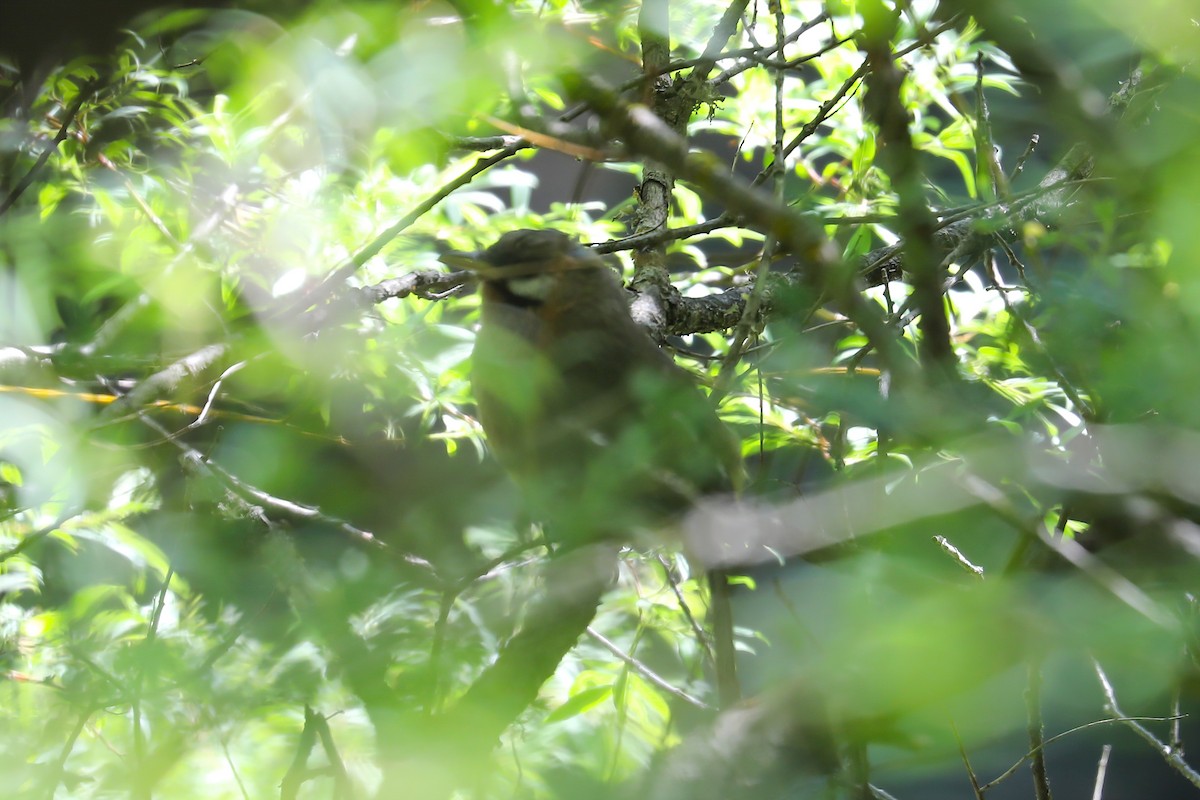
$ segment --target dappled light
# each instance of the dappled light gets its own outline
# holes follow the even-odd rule
[[[1200,228],[1196,224],[1200,28],[1186,4],[1165,0],[1135,10],[1115,2],[518,0],[165,3],[0,3],[0,754],[5,798],[560,798],[1005,798],[1200,796],[1194,758],[1200,649],[1200,370]]]

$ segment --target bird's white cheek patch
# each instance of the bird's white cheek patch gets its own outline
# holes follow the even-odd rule
[[[517,296],[533,300],[544,300],[548,298],[555,281],[555,275],[543,274],[526,277],[508,279],[507,284],[509,291]]]

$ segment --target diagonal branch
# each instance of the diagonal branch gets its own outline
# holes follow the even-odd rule
[[[532,145],[521,138],[492,155],[479,158],[472,166],[457,177],[449,181],[406,214],[378,235],[368,244],[336,268],[323,280],[293,303],[289,303],[275,313],[273,317],[284,317],[321,303],[340,289],[345,280],[354,274],[398,235],[417,221],[457,189],[471,182],[475,177]]]
[[[729,210],[757,229],[774,235],[804,266],[801,276],[818,294],[830,297],[850,319],[857,324],[880,354],[885,364],[894,369],[901,367],[901,359],[896,356],[895,335],[886,323],[878,309],[868,304],[860,293],[854,273],[846,268],[820,223],[776,201],[774,197],[730,175],[709,154],[691,153],[687,143],[644,106],[623,104],[608,89],[589,77],[570,75],[564,78],[571,91],[589,103],[631,152],[665,165],[680,177],[693,183],[704,193],[721,199]]]
[[[6,213],[33,183],[44,168],[50,157],[57,149],[58,145],[68,137],[71,127],[84,103],[96,92],[100,84],[98,80],[92,80],[80,88],[78,96],[64,114],[64,119],[54,139],[47,145],[28,172],[0,204],[0,215]]]
[[[617,548],[607,544],[595,544],[556,554],[545,563],[542,595],[530,603],[523,626],[501,649],[497,657],[447,712],[431,716],[417,711],[401,712],[386,721],[386,728],[378,734],[407,756],[387,763],[379,796],[390,797],[420,785],[420,796],[431,800],[449,797],[471,780],[484,780],[489,755],[502,735],[536,699],[541,686],[552,676],[565,656],[589,627],[618,567]]]
[[[925,199],[924,178],[917,161],[917,152],[910,133],[910,116],[900,96],[906,75],[899,68],[891,54],[890,42],[895,34],[897,18],[877,3],[865,7],[866,22],[863,39],[871,68],[867,76],[868,92],[864,105],[867,115],[877,128],[879,136],[878,159],[890,177],[898,195],[898,232],[904,241],[903,252],[910,267],[915,303],[920,313],[920,354],[925,367],[934,367],[944,380],[955,375],[955,359],[943,297],[944,274],[940,269],[933,245],[935,222]]]
[[[1194,786],[1200,788],[1200,774],[1183,757],[1182,753],[1173,749],[1157,737],[1147,728],[1132,718],[1126,717],[1119,707],[1113,686],[1108,676],[1098,661],[1093,659],[1093,666],[1105,697],[1105,704],[1108,711],[1120,719],[1136,734],[1145,741],[1165,759],[1167,763]]]
[[[395,559],[395,563],[404,568],[415,584],[428,588],[439,588],[443,585],[432,564],[419,556],[392,550],[372,533],[341,519],[325,513],[319,508],[272,495],[242,480],[226,470],[210,458],[170,434],[165,428],[143,413],[139,418],[143,424],[160,434],[180,451],[184,468],[195,472],[221,486],[249,516],[269,524],[272,518],[305,523],[315,522],[330,526],[351,541],[359,545],[384,552]]]
[[[700,59],[688,77],[689,82],[699,83],[707,80],[722,50],[733,36],[749,0],[734,0],[726,9],[721,19],[715,27]],[[781,42],[777,42],[775,53],[782,55]],[[780,37],[784,36],[780,31]]]
[[[961,219],[936,231],[933,236],[934,253],[943,259],[952,252],[959,263],[968,264],[976,260],[999,239],[1010,242],[1016,235],[1011,231],[1024,221],[1049,218],[1061,213],[1071,202],[1073,187],[1091,178],[1095,169],[1095,160],[1090,146],[1081,142],[1074,145],[1040,181],[1037,188],[1037,200],[1016,206],[1000,204],[983,217],[972,216]],[[900,278],[907,271],[903,250],[888,246],[867,252],[858,263],[868,285],[875,286]],[[1134,98],[1151,89],[1145,75],[1138,69],[1108,99],[1110,114],[1128,121],[1125,111],[1133,105]]]

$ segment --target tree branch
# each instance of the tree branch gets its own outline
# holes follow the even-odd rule
[[[666,165],[676,174],[696,185],[702,192],[721,199],[732,214],[736,214],[753,227],[775,236],[804,266],[800,275],[818,294],[831,297],[844,313],[857,324],[889,367],[897,368],[901,360],[895,357],[895,335],[876,308],[869,305],[860,294],[854,273],[846,268],[818,222],[797,212],[754,187],[731,176],[709,154],[691,153],[686,142],[643,106],[623,104],[607,89],[591,78],[571,74],[565,78],[571,91],[585,100],[599,113],[614,134],[622,138],[628,150]]]
[[[83,105],[96,91],[100,84],[98,80],[92,80],[80,87],[78,96],[64,114],[64,119],[55,137],[44,149],[28,172],[0,204],[0,215],[5,214],[35,181],[58,146],[69,135],[70,129]]]
[[[925,200],[924,179],[917,162],[917,154],[909,131],[910,116],[900,96],[905,77],[891,54],[890,42],[895,34],[898,13],[885,10],[881,2],[864,4],[865,27],[863,39],[870,67],[867,77],[868,93],[864,104],[867,116],[877,126],[880,140],[877,158],[890,177],[898,195],[897,231],[903,240],[903,252],[910,267],[915,305],[919,311],[920,353],[925,366],[931,368],[945,381],[954,378],[956,364],[943,297],[944,272],[933,247],[934,219]]]
[[[401,713],[390,723],[396,727],[378,734],[392,739],[392,746],[407,753],[403,763],[388,763],[379,795],[389,797],[402,787],[421,786],[419,796],[430,799],[447,797],[473,780],[482,780],[487,771],[484,767],[503,732],[535,701],[541,687],[589,627],[618,567],[617,549],[609,544],[594,544],[559,553],[545,563],[543,594],[529,605],[523,627],[502,647],[495,661],[486,668],[449,712],[431,716],[418,712]]]
[[[1144,740],[1165,759],[1167,763],[1194,786],[1200,789],[1200,774],[1185,760],[1180,752],[1173,750],[1133,718],[1126,717],[1119,707],[1112,683],[1098,661],[1093,659],[1093,666],[1105,697],[1107,709],[1116,717],[1120,718],[1132,731]]]
[[[287,304],[273,314],[272,318],[285,317],[323,302],[336,292],[347,279],[354,274],[398,235],[417,221],[457,189],[469,183],[480,174],[532,145],[523,139],[519,139],[493,155],[479,158],[472,166],[457,177],[447,182],[409,212],[378,235],[368,244],[336,268],[316,286],[303,294],[299,299]]]
[[[1052,217],[1058,214],[1069,204],[1072,188],[1092,177],[1096,164],[1089,145],[1081,142],[1075,144],[1039,182],[1035,201],[1016,206],[1000,203],[985,215],[965,217],[934,232],[932,242],[935,255],[944,258],[952,252],[959,263],[968,264],[976,260],[999,239],[1010,242],[1017,236],[1012,232],[1021,222]],[[903,250],[888,246],[870,251],[859,260],[859,268],[869,286],[876,286],[904,276],[906,268]],[[1144,77],[1140,70],[1135,70],[1119,89],[1110,96],[1108,104],[1111,113],[1122,117],[1134,98],[1143,91]]]

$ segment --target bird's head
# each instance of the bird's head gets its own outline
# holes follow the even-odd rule
[[[485,298],[522,307],[540,307],[566,284],[578,281],[587,274],[607,269],[602,259],[573,238],[558,231],[525,229],[505,233],[492,246],[476,254],[453,253],[444,255],[441,260],[451,266],[469,270],[478,275],[484,286]]]

